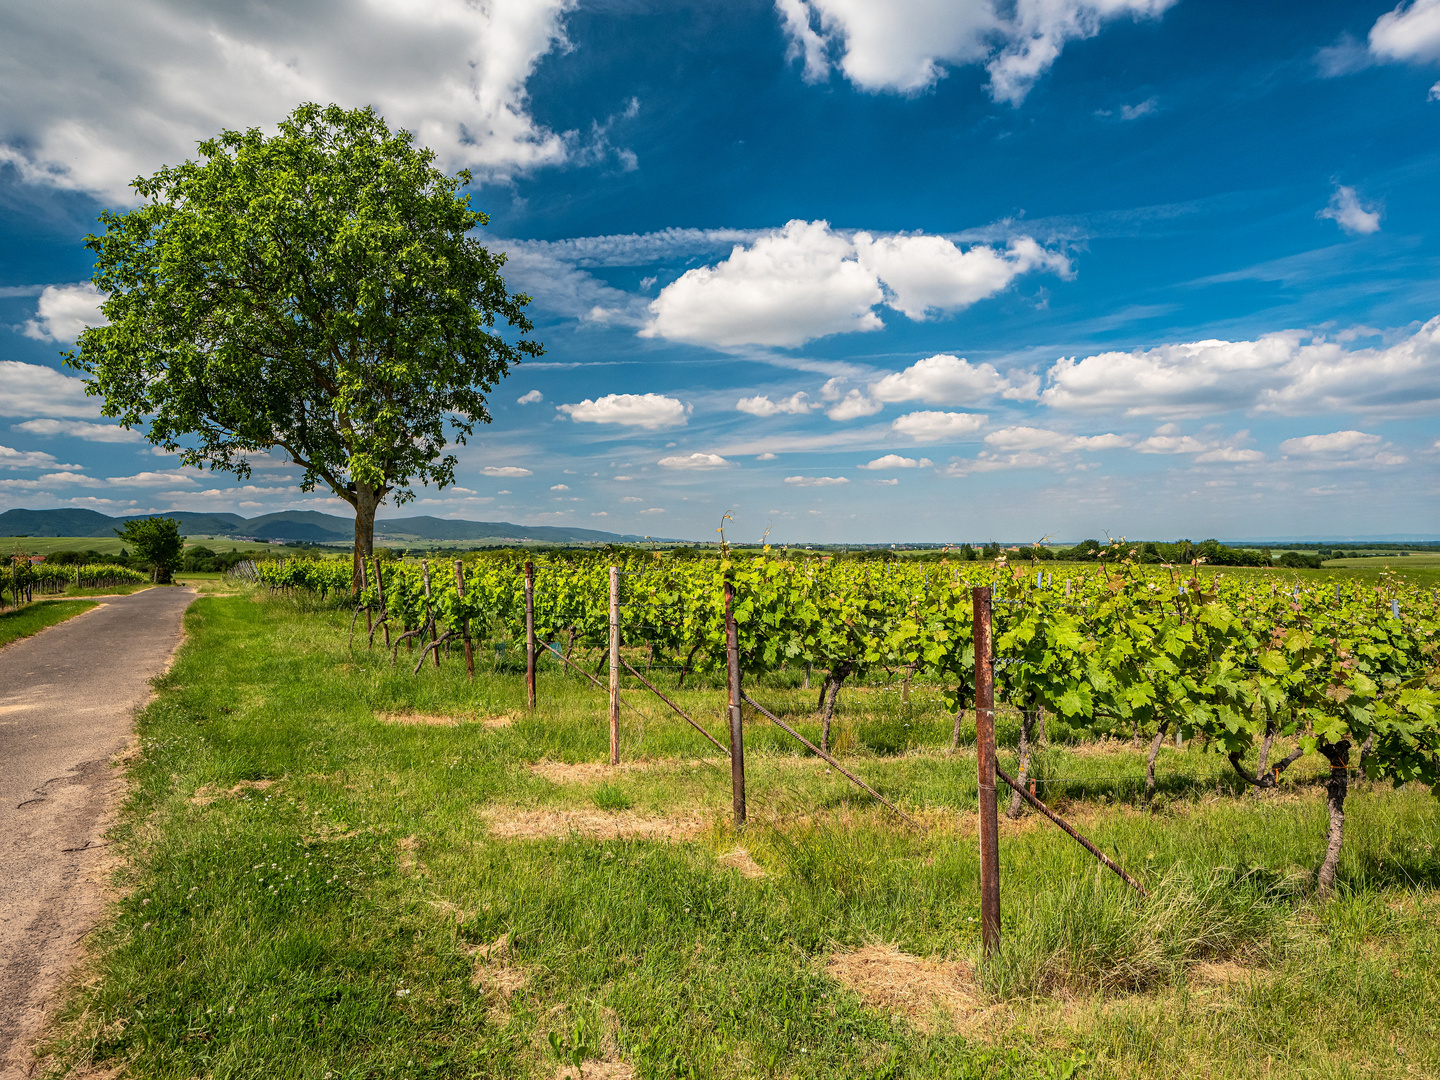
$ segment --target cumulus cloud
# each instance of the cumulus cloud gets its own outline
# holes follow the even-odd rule
[[[991,78],[989,90],[993,100],[1019,105],[1039,77],[1050,68],[1068,42],[1095,36],[1105,21],[1119,16],[1158,17],[1176,0],[1019,0],[1003,7],[990,0],[896,0],[882,5],[860,0],[776,0],[792,58],[803,58],[806,81],[823,82],[834,63],[855,86],[868,91],[913,94],[923,91],[945,76],[949,67],[985,63]]]
[[[106,484],[124,487],[157,487],[167,485],[191,486],[195,484],[193,477],[185,473],[170,471],[145,471],[130,476],[118,477],[110,477],[105,480]],[[269,489],[273,490],[289,490],[287,489]]]
[[[652,430],[685,424],[690,407],[676,399],[653,393],[640,394],[610,394],[597,399],[587,399],[577,404],[562,404],[556,408],[574,421],[603,424],[618,424]]]
[[[1383,441],[1380,436],[1355,430],[1344,430],[1325,434],[1311,435],[1287,439],[1279,445],[1283,454],[1324,454],[1351,453],[1377,446]]]
[[[663,514],[667,512],[664,508],[653,507],[638,511],[639,514],[646,515]]]
[[[1111,433],[1093,436],[1078,436],[1048,429],[1028,426],[1014,426],[1000,429],[987,435],[984,440],[987,445],[998,451],[1011,452],[1031,450],[1051,450],[1065,452],[1084,450],[1092,451],[1112,449],[1129,446],[1132,440],[1128,437]]]
[[[958,310],[1005,289],[1018,275],[1043,268],[1069,277],[1070,261],[1027,237],[1014,238],[1003,252],[981,245],[962,251],[953,242],[938,236],[910,235],[878,238],[864,231],[850,237],[833,231],[827,222],[792,220],[779,230],[759,236],[749,247],[737,243],[725,261],[691,270],[664,288],[649,305],[650,319],[640,336],[725,348],[747,345],[794,347],[831,334],[880,330],[885,325],[873,308],[884,303],[915,320]]]
[[[964,405],[997,396],[1020,400],[1033,399],[1038,391],[1038,378],[1025,374],[1016,382],[1002,375],[994,366],[987,363],[975,364],[949,354],[939,354],[920,360],[909,368],[885,376],[870,387],[870,393],[881,402],[919,401],[930,404]]]
[[[834,421],[844,421],[872,415],[883,408],[883,404],[868,394],[858,389],[851,389],[837,403],[827,410],[827,416]]]
[[[1334,432],[1297,437],[1286,440],[1279,446],[1289,465],[1319,471],[1349,468],[1368,469],[1392,467],[1408,463],[1408,456],[1376,434],[1353,430],[1342,430]]]
[[[846,477],[838,477],[822,476],[816,477],[796,476],[784,477],[784,483],[799,486],[831,486],[847,484],[851,481]]]
[[[857,467],[862,469],[876,471],[890,471],[895,469],[926,468],[933,466],[933,462],[927,458],[914,459],[895,454],[887,454]]]
[[[1353,235],[1368,235],[1379,231],[1381,215],[1379,207],[1363,205],[1353,186],[1338,185],[1328,205],[1317,213],[1317,218],[1334,220],[1344,231]]]
[[[659,459],[658,464],[662,467],[673,469],[692,470],[705,470],[730,467],[733,463],[718,454],[697,452],[689,455],[677,456],[670,456]]]
[[[562,483],[550,486],[550,491],[568,491],[570,490],[569,486]]]
[[[15,430],[24,431],[31,434],[52,436],[59,435],[79,438],[87,441],[107,443],[138,442],[144,439],[140,432],[113,424],[100,424],[83,421],[48,419],[35,419],[11,426]]]
[[[1041,403],[1063,410],[1122,411],[1127,415],[1198,416],[1240,409],[1296,415],[1343,411],[1358,411],[1397,415],[1433,412],[1440,404],[1440,320],[1439,316],[1392,344],[1369,348],[1345,348],[1352,335],[1340,334],[1338,340],[1291,330],[1251,341],[1212,340],[1164,345],[1128,353],[1109,352],[1079,359],[1062,357],[1050,370]]]
[[[1401,3],[1391,11],[1381,15],[1371,29],[1368,42],[1370,51],[1377,59],[1388,61],[1411,62],[1431,62],[1440,60],[1440,0],[1414,0],[1410,3]]]
[[[70,417],[97,417],[101,415],[100,399],[86,396],[84,380],[62,374],[52,368],[15,361],[0,361],[0,415],[13,416]]]
[[[884,324],[871,309],[884,298],[876,278],[853,259],[853,244],[830,230],[828,223],[793,220],[778,232],[760,238],[749,248],[737,245],[727,259],[715,266],[692,269],[666,287],[649,306],[653,319],[640,336],[724,347],[752,344],[791,347],[831,333],[880,330]]]
[[[1018,237],[1003,252],[980,244],[963,251],[949,240],[939,236],[903,235],[875,238],[866,232],[858,232],[853,239],[859,263],[890,289],[887,304],[918,322],[936,314],[957,311],[1005,290],[1017,276],[1035,269],[1049,270],[1064,278],[1074,277],[1071,264],[1063,254],[1045,249],[1030,237]]]
[[[819,406],[808,400],[808,395],[802,391],[773,402],[768,396],[762,395],[738,399],[736,406],[738,411],[761,417],[766,417],[781,414],[804,414]]]
[[[37,451],[24,451],[0,445],[0,468],[11,469],[79,469],[80,465],[61,465],[53,455]]]
[[[37,317],[24,323],[22,332],[25,336],[43,341],[73,343],[86,327],[105,325],[106,321],[98,309],[105,298],[90,281],[72,285],[48,286],[41,292],[37,305]]]
[[[517,404],[523,405],[542,402],[544,400],[543,395],[539,390],[532,390],[517,398]]]
[[[327,0],[302,6],[266,0],[251,5],[195,4],[180,0],[137,0],[120,6],[103,0],[78,0],[62,7],[34,5],[7,25],[9,62],[0,76],[0,96],[9,104],[0,123],[0,158],[16,166],[26,180],[125,201],[130,179],[193,154],[196,141],[226,128],[272,125],[300,101],[337,102],[348,107],[370,104],[436,151],[445,169],[472,168],[482,176],[501,177],[566,159],[567,139],[536,124],[529,113],[525,85],[539,60],[557,46],[566,47],[561,20],[571,0],[494,0],[484,5],[458,0],[350,5]]]
[[[482,475],[493,477],[515,478],[533,475],[532,470],[516,466],[486,466],[479,470]]]
[[[952,439],[961,439],[973,434],[986,425],[988,418],[985,414],[919,411],[902,415],[891,423],[892,430],[921,442],[931,442]]]

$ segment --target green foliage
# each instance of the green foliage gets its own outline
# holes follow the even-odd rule
[[[157,517],[127,520],[121,529],[114,530],[120,538],[136,548],[136,557],[150,569],[152,582],[168,584],[175,569],[179,568],[184,544],[178,524],[174,519]]]
[[[450,438],[463,443],[476,424],[489,422],[485,396],[515,363],[544,351],[538,343],[497,330],[497,316],[522,335],[532,330],[523,310],[529,298],[509,295],[499,271],[505,257],[489,253],[471,233],[488,220],[458,192],[470,175],[446,176],[407,131],[393,132],[376,112],[305,104],[280,123],[277,135],[227,130],[199,145],[202,159],[164,168],[132,185],[145,202],[129,213],[103,212],[104,233],[86,238],[96,257],[95,284],[108,296],[102,308],[109,325],[87,329],[67,361],[88,376],[88,390],[105,397],[104,413],[131,427],[148,421],[150,441],[177,453],[183,463],[250,475],[250,456],[281,449],[304,470],[303,490],[323,484],[357,509],[357,549],[370,550],[375,507],[388,496],[407,502],[414,483],[451,484],[456,459],[445,451]]]

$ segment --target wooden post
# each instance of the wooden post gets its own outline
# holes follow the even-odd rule
[[[384,592],[382,571],[380,562],[378,558],[373,558],[376,580],[378,599],[382,616],[387,616],[386,602]],[[390,633],[388,616],[382,623],[385,645],[388,650],[390,644]]]
[[[728,680],[728,707],[730,730],[730,748],[732,771],[732,800],[736,827],[742,826],[746,820],[745,774],[743,745],[742,700],[737,628],[734,615],[734,585],[727,580],[724,589],[724,603]]]
[[[973,589],[973,620],[975,669],[977,766],[978,770],[981,915],[982,946],[986,956],[994,955],[1000,944],[1000,905],[997,802],[991,609],[992,591],[985,586]]]
[[[527,561],[524,566],[525,627],[526,631],[527,663],[527,696],[529,710],[535,709],[537,702],[536,676],[537,672],[537,644],[535,632],[534,605],[534,571],[533,562]]]
[[[465,660],[468,678],[473,681],[474,673],[474,668],[471,636],[468,617],[462,619],[462,635]],[[457,592],[458,597],[463,600],[465,595],[465,589],[463,573],[463,564],[461,560],[456,560],[454,564]]]
[[[619,659],[620,637],[619,608],[619,567],[611,566],[609,570],[609,713],[610,735],[610,765],[619,765]]]
[[[363,558],[359,558],[359,564],[362,592],[368,591],[368,573],[366,564]],[[367,618],[367,633],[373,629],[372,614],[371,608],[367,598],[365,605],[365,610]]]
[[[425,616],[428,623],[432,640],[438,637],[438,631],[435,624],[430,602],[431,598],[430,579],[428,560],[422,560],[422,578],[425,600]],[[439,650],[437,647],[434,651],[434,663],[437,669],[440,665],[440,659]],[[421,638],[423,644],[423,632]]]

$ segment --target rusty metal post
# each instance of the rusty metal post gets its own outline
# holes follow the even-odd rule
[[[462,635],[467,676],[471,681],[474,677],[474,669],[472,643],[468,617],[462,619]],[[457,592],[458,597],[463,601],[465,593],[463,570],[463,564],[461,560],[456,560],[454,564]]]
[[[728,681],[728,709],[730,732],[730,749],[732,772],[732,799],[736,827],[743,825],[746,819],[746,806],[743,740],[742,695],[738,643],[738,634],[734,613],[734,585],[727,580],[724,589],[724,604]]]
[[[973,588],[973,618],[976,703],[975,707],[979,804],[980,883],[982,945],[986,956],[994,955],[1000,944],[1000,902],[996,768],[991,610],[992,593],[988,587]]]
[[[524,564],[524,585],[527,662],[527,679],[528,709],[535,709],[537,702],[536,673],[537,667],[537,644],[535,632],[534,605],[534,568],[532,562],[528,561]]]
[[[611,566],[609,570],[609,712],[610,734],[610,765],[619,765],[619,669],[620,630],[619,611],[619,567]]]

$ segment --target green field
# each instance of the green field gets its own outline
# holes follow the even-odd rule
[[[731,828],[728,762],[657,702],[630,694],[644,714],[623,713],[620,768],[608,768],[604,695],[578,678],[542,670],[539,710],[527,713],[515,659],[482,647],[473,685],[454,656],[439,671],[346,645],[347,614],[300,601],[242,595],[201,597],[188,615],[186,645],[141,721],[134,789],[113,833],[122,896],[97,934],[91,971],[66,1004],[48,1066],[149,1077],[561,1077],[674,1077],[1410,1076],[1440,1074],[1440,810],[1428,792],[1361,786],[1351,795],[1337,897],[1322,904],[1311,893],[1324,839],[1323,762],[1302,759],[1279,792],[1245,796],[1219,756],[1195,744],[1163,751],[1156,802],[1141,806],[1142,752],[1126,743],[1046,745],[1036,763],[1044,794],[1154,892],[1144,903],[1060,832],[1032,815],[1001,826],[1004,952],[987,966],[979,960],[974,753],[943,750],[951,726],[934,687],[868,686],[845,690],[835,740],[846,764],[919,821],[912,828],[801,751],[778,728],[747,720],[750,824]],[[755,691],[813,737],[814,694],[785,672]],[[722,738],[721,693],[715,687],[679,691],[678,702]],[[1001,716],[1000,741],[1014,743],[1015,718]]]
[[[69,619],[95,607],[95,603],[82,600],[45,599],[33,602],[18,609],[0,609],[0,648],[16,640],[33,635],[41,630]]]
[[[117,555],[127,545],[118,537],[0,537],[0,550],[7,554],[16,550],[29,554],[48,554],[61,550],[86,551],[92,550],[104,555]],[[205,546],[216,552],[240,551],[261,554],[288,555],[314,550],[254,542],[198,537],[187,537],[186,547]],[[335,553],[333,548],[328,553]]]

